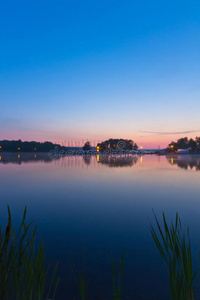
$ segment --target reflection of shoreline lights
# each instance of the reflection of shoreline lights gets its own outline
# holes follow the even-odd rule
[[[198,155],[188,155],[187,157],[184,156],[170,157],[169,156],[168,161],[171,166],[177,165],[176,166],[183,169],[188,170],[200,171],[200,156]]]
[[[96,153],[96,155],[90,157],[88,156],[63,156],[61,160],[59,156],[54,160],[57,166],[62,162],[62,166],[69,167],[78,166],[82,161],[86,163],[87,167],[90,164],[99,167],[103,165],[110,167],[132,167],[138,164],[138,168],[142,168],[147,166],[150,162],[153,164],[165,161],[161,157],[157,156],[144,155],[144,162],[143,160],[143,156],[142,154],[135,156],[120,156],[122,155],[115,156],[115,163],[114,161],[114,157],[110,155],[105,155],[104,157],[101,153]],[[15,154],[17,153],[2,154],[0,153],[0,165],[3,163],[13,163],[23,164],[24,162],[29,163],[35,162],[46,163],[53,163],[53,159],[52,161],[46,153],[42,154],[22,153]],[[172,155],[166,156],[169,167],[174,168],[175,164],[179,168],[190,171],[200,171],[200,155],[188,155],[187,157],[183,156],[173,156],[173,165],[172,162]]]

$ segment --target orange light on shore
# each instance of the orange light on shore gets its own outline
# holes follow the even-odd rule
[[[97,152],[99,152],[100,147],[98,145],[96,149],[97,149]]]
[[[172,144],[171,146],[172,150],[174,147]]]
[[[20,148],[17,149],[20,150]]]
[[[33,149],[36,151],[36,148]]]
[[[0,150],[2,147],[3,146],[0,146]]]

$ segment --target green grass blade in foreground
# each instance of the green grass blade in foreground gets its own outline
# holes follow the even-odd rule
[[[26,223],[26,208],[25,208],[21,225],[16,236],[15,231],[12,227],[11,216],[10,210],[8,205],[8,224],[3,234],[0,227],[0,300],[7,300],[13,299],[18,300],[45,300],[44,293],[47,288],[47,279],[48,269],[45,268],[44,246],[40,243],[37,251],[37,255],[35,255],[35,236],[36,228],[33,229],[31,235],[29,234],[32,223],[27,226]],[[54,291],[52,291],[54,298],[55,296],[55,292],[57,288],[59,280],[55,278],[57,267],[57,265],[54,272],[53,272],[51,285],[56,281]]]
[[[84,263],[82,271],[80,268],[77,269],[74,264],[73,261],[72,254],[71,256],[70,265],[72,273],[73,273],[76,284],[81,298],[81,300],[87,300],[89,296],[88,295],[88,289],[89,283],[87,278],[86,265],[87,252],[86,250],[84,257]]]
[[[163,214],[163,229],[162,231],[161,226],[154,212],[156,223],[158,230],[158,235],[152,225],[150,227],[150,231],[157,248],[161,256],[167,265],[169,278],[171,298],[173,300],[194,300],[192,286],[194,280],[196,276],[197,270],[193,273],[192,268],[192,263],[191,246],[189,234],[189,228],[186,233],[182,229],[180,217],[176,214],[175,223],[171,222],[171,226],[168,225],[164,213]]]
[[[120,300],[121,298],[121,289],[123,277],[124,271],[124,251],[123,251],[120,262],[119,261],[118,274],[116,274],[114,266],[114,262],[112,256],[111,258],[112,276],[112,284],[113,300]]]

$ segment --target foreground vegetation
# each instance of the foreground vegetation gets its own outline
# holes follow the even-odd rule
[[[193,289],[193,283],[197,273],[196,269],[193,273],[192,267],[192,263],[191,246],[189,234],[189,227],[186,232],[182,229],[181,221],[177,212],[176,216],[175,223],[172,223],[170,228],[166,221],[165,215],[163,212],[163,225],[164,229],[162,230],[160,225],[156,216],[155,217],[159,233],[159,235],[157,235],[152,225],[151,228],[151,232],[152,236],[161,256],[166,264],[168,270],[170,290],[172,300],[194,300]]]
[[[12,226],[11,216],[9,206],[8,209],[8,223],[3,233],[0,226],[0,300],[51,300],[55,299],[56,292],[59,282],[59,278],[57,274],[58,263],[50,275],[50,266],[45,267],[44,245],[40,243],[36,252],[35,241],[36,226],[32,229],[32,223],[26,225],[26,207],[21,224],[17,234]],[[182,228],[180,217],[176,214],[175,222],[169,226],[166,220],[165,214],[163,212],[163,225],[160,224],[155,214],[156,229],[151,225],[150,230],[154,241],[160,254],[168,269],[170,291],[172,300],[194,300],[193,285],[197,272],[197,268],[194,272],[192,266],[192,259],[189,229],[185,231]],[[122,299],[121,292],[124,269],[124,251],[116,271],[113,259],[111,260],[112,272],[112,300],[118,300]],[[88,289],[88,281],[85,264],[83,270],[77,270],[73,261],[72,256],[70,265],[74,276],[81,300],[90,300]],[[101,300],[101,295],[97,295],[97,300]],[[85,253],[85,261],[87,255]]]
[[[36,252],[35,247],[35,237],[36,227],[33,228],[31,233],[30,230],[32,223],[26,225],[26,208],[25,208],[22,222],[17,233],[15,231],[12,227],[12,221],[9,206],[8,209],[8,223],[4,232],[0,229],[0,300],[42,300],[50,298],[54,300],[56,291],[59,281],[59,277],[56,279],[57,264],[51,276],[50,284],[47,289],[47,278],[50,267],[45,268],[44,246],[41,242]],[[54,287],[53,292],[52,287]]]

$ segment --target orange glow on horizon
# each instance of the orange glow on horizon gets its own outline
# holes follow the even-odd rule
[[[112,128],[108,126],[107,131],[103,132],[102,129],[96,128],[92,128],[92,130],[85,130],[85,135],[81,137],[80,131],[71,129],[66,137],[66,132],[60,128],[55,128],[53,132],[47,129],[45,132],[29,133],[11,131],[13,132],[5,132],[1,137],[2,141],[4,139],[6,134],[6,139],[11,140],[34,141],[43,142],[48,141],[53,143],[57,143],[64,146],[68,147],[72,147],[76,145],[82,147],[87,140],[90,141],[92,146],[96,147],[97,144],[110,138],[117,138],[130,139],[134,141],[138,146],[142,145],[144,149],[162,149],[167,148],[169,144],[173,141],[177,142],[177,139],[182,138],[185,134],[179,133],[176,134],[175,132],[181,132],[183,128],[166,128],[163,131],[162,128],[157,129],[162,132],[161,134],[157,133],[148,133],[140,131],[140,127],[135,132],[127,128],[124,129],[120,128]],[[200,136],[200,132],[194,132],[186,134],[189,140],[191,138],[195,139],[196,136]],[[165,130],[172,133],[163,133]],[[156,130],[156,126],[152,131]],[[147,130],[151,130],[151,128],[147,128]]]

